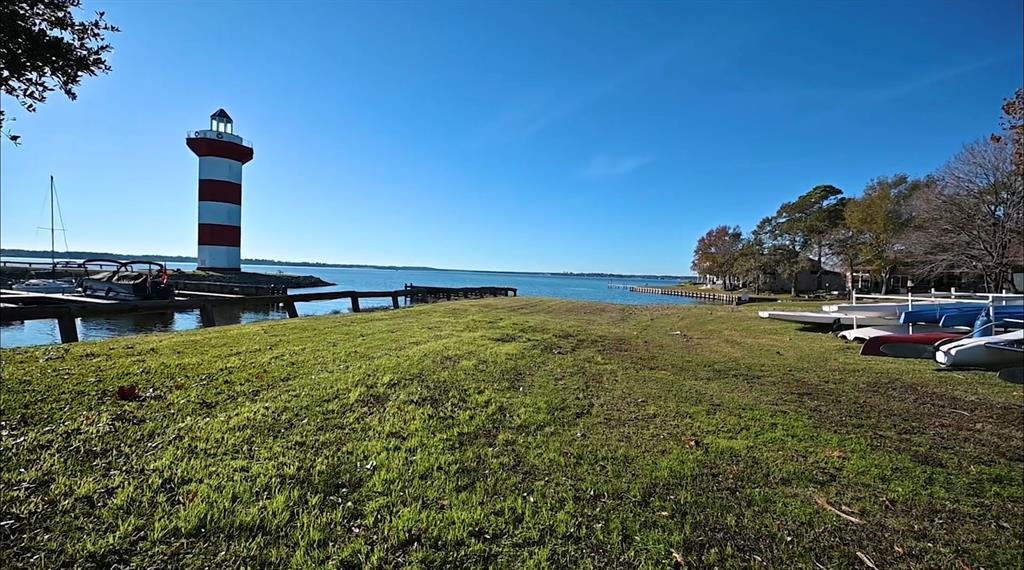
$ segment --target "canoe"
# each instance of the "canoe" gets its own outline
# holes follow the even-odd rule
[[[955,326],[972,326],[982,311],[973,312],[955,313],[944,315],[940,321],[940,326],[952,327]],[[994,307],[994,313],[997,321],[1001,321],[1005,319],[1024,319],[1024,309],[1017,307]]]
[[[900,316],[900,322],[904,324],[911,323],[938,323],[944,326],[970,326],[982,311],[988,310],[988,306],[976,304],[968,307],[942,307],[938,306],[921,308],[905,311]],[[1024,307],[1017,305],[996,305],[991,308],[998,320],[1009,318],[1024,318]]]
[[[1003,345],[1010,342],[1013,347],[1024,340],[1024,331],[1015,331],[1008,333],[979,338],[967,338],[941,346],[936,350],[934,358],[941,365],[945,367],[959,367],[982,368],[996,370],[1020,366],[1024,360],[1020,352],[1006,349],[996,345]]]
[[[964,314],[973,315],[975,319],[986,306],[979,304],[975,304],[972,306],[935,306],[916,308],[905,311],[900,314],[900,322],[904,324],[915,323],[940,323],[943,317],[954,314]]]
[[[938,341],[950,339],[958,339],[964,336],[964,332],[928,332],[926,333],[904,334],[896,334],[877,336],[869,339],[863,344],[860,354],[863,356],[890,356],[880,350],[883,345],[896,344],[909,344],[932,345]]]
[[[897,324],[896,318],[889,318],[866,315],[849,315],[837,313],[815,312],[759,311],[758,315],[762,318],[768,318],[805,324],[828,325],[840,324],[845,325],[868,326],[891,324]]]
[[[970,331],[969,330],[959,329],[944,329],[936,325],[927,324],[913,325],[912,330],[910,325],[900,325],[883,325],[872,327],[860,327],[842,331],[838,335],[841,339],[849,341],[865,341],[872,338],[881,336],[897,334],[905,335],[930,332],[940,332],[958,334],[962,335]]]

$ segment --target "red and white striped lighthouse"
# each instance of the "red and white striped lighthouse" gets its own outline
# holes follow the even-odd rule
[[[242,184],[242,166],[253,158],[253,150],[250,144],[233,132],[233,120],[223,109],[218,109],[210,118],[210,128],[206,130],[190,131],[186,140],[187,146],[199,157],[198,208],[198,269],[240,271],[240,240]]]

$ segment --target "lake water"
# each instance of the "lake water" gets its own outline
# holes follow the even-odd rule
[[[380,269],[243,265],[244,271],[314,275],[337,285],[329,287],[295,289],[291,291],[309,292],[337,290],[401,290],[405,284],[456,287],[485,286],[505,286],[518,288],[518,295],[626,304],[696,304],[697,301],[683,297],[636,293],[620,288],[610,288],[608,282],[632,285],[657,284],[670,284],[676,281],[643,279],[618,279],[498,273],[469,271],[395,270]],[[174,313],[129,315],[105,318],[78,319],[80,340],[91,340],[164,331],[195,329],[200,326],[198,310]],[[54,319],[0,325],[0,347],[9,347],[59,343],[59,336]],[[215,313],[218,324],[233,324],[288,317],[284,311],[222,308]],[[348,312],[352,309],[348,300],[297,303],[299,316]],[[364,299],[359,302],[362,309],[391,305],[390,299]],[[167,263],[169,269],[194,269],[195,264]]]

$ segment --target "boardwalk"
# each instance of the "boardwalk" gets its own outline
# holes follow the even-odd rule
[[[28,293],[10,290],[0,290],[0,322],[9,322],[48,319],[57,319],[61,342],[78,342],[76,319],[84,317],[99,317],[129,314],[177,312],[199,309],[203,327],[217,326],[214,308],[224,306],[281,306],[291,318],[299,317],[295,303],[329,300],[350,299],[353,312],[360,312],[360,299],[377,298],[391,298],[393,308],[400,308],[400,298],[405,298],[408,304],[446,300],[506,296],[517,296],[517,287],[471,287],[459,288],[424,286],[406,284],[403,289],[387,291],[337,291],[249,296],[188,292],[186,296],[176,295],[174,299],[145,301],[117,301],[73,295],[59,295]]]
[[[771,297],[763,297],[747,295],[740,295],[709,291],[698,291],[676,288],[641,286],[620,286],[616,284],[609,284],[609,287],[616,286],[620,288],[628,288],[629,291],[642,293],[679,296],[704,300],[728,304],[739,305],[754,302],[774,302],[778,300]]]

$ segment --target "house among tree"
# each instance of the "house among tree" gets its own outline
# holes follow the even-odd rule
[[[847,291],[848,277],[843,273],[819,267],[817,260],[808,258],[804,268],[799,271],[795,278],[795,294],[802,294],[819,292],[840,293]],[[743,288],[767,292],[788,293],[794,291],[794,282],[792,277],[774,272],[762,275],[759,283],[730,276],[723,277],[706,275],[698,275],[698,282],[713,288],[728,290],[735,290]]]
[[[847,289],[861,293],[875,293],[881,291],[894,294],[905,293],[912,289],[917,285],[911,275],[904,269],[900,268],[893,271],[888,278],[883,290],[880,276],[876,276],[872,268],[857,266],[852,274],[848,271],[843,272]]]
[[[1014,268],[1011,278],[1013,284],[1005,283],[1001,290],[992,290],[991,284],[986,283],[984,277],[976,272],[964,271],[948,271],[932,277],[915,276],[911,267],[899,267],[891,273],[884,289],[886,293],[900,294],[909,292],[946,291],[955,290],[967,292],[1024,292],[1024,264]],[[860,293],[869,293],[882,291],[880,278],[876,277],[869,267],[857,267],[852,274],[845,272],[847,288]]]

